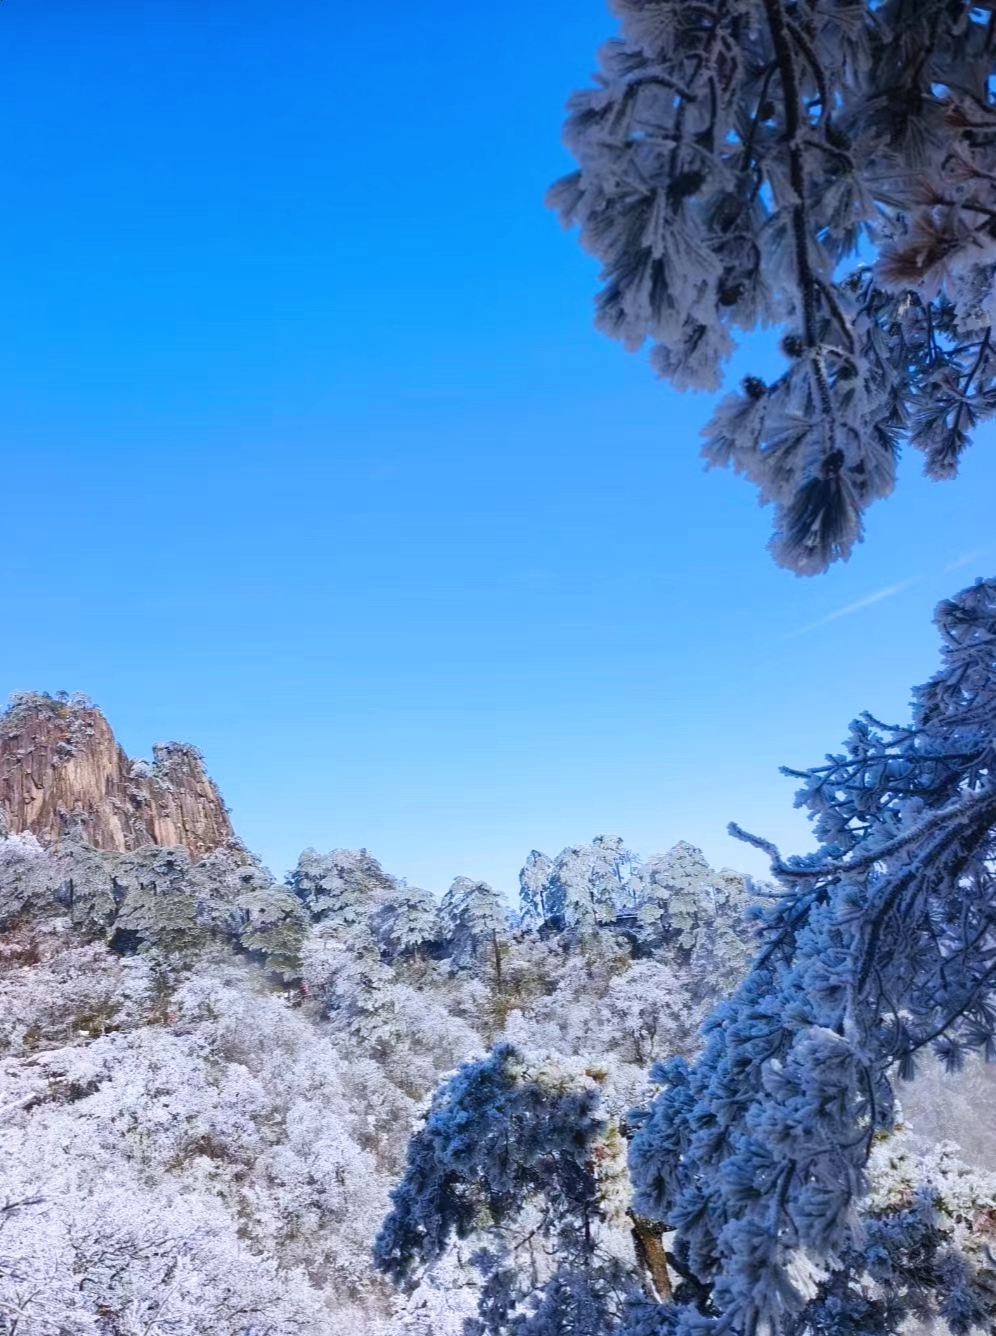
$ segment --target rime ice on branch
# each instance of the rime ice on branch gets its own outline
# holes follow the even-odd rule
[[[944,642],[943,669],[914,695],[914,719],[906,728],[888,727],[866,715],[854,723],[844,753],[804,773],[798,801],[812,812],[821,847],[810,856],[772,861],[783,892],[760,916],[761,950],[743,985],[707,1022],[704,1054],[689,1068],[680,1059],[657,1069],[664,1088],[634,1141],[631,1158],[638,1210],[679,1230],[674,1253],[709,1299],[707,1308],[743,1332],[807,1330],[799,1312],[816,1295],[850,1304],[856,1330],[894,1330],[883,1310],[861,1327],[857,1309],[868,1300],[855,1275],[849,1289],[831,1276],[841,1258],[863,1257],[854,1232],[854,1208],[866,1188],[866,1167],[877,1135],[894,1127],[896,1077],[909,1078],[932,1054],[953,1071],[974,1051],[996,1058],[996,904],[992,867],[996,848],[996,581],[981,581],[938,607],[937,620]],[[917,1278],[908,1272],[908,1312],[943,1315],[955,1332],[990,1326],[996,1314],[996,1296],[977,1275],[938,1256]],[[874,1244],[912,1257],[929,1236],[930,1204],[922,1202]]]
[[[975,425],[996,408],[996,358],[992,344],[996,263],[996,25],[991,4],[940,0],[790,0],[690,4],[685,0],[613,0],[621,35],[602,48],[596,86],[571,97],[564,138],[580,169],[554,185],[549,200],[603,265],[596,323],[634,350],[650,339],[655,369],[678,387],[717,389],[734,331],[778,325],[789,367],[769,385],[755,375],[721,401],[705,433],[707,460],[743,471],[776,510],[771,548],[779,563],[810,574],[847,555],[862,535],[864,510],[893,488],[897,455],[904,441],[923,452],[930,477],[952,478]]]

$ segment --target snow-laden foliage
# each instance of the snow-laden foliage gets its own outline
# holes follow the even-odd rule
[[[625,1109],[648,1099],[645,1064],[677,1051],[691,1057],[710,988],[699,972],[697,944],[711,942],[710,905],[748,900],[748,886],[736,873],[714,873],[688,845],[641,863],[608,836],[545,861],[563,884],[598,896],[598,921],[518,920],[484,882],[458,877],[442,902],[388,874],[364,851],[305,852],[284,886],[236,845],[193,862],[183,851],[150,847],[127,855],[95,851],[73,836],[45,849],[31,836],[0,837],[0,1332],[5,1336],[336,1336],[345,1330],[388,1336],[466,1336],[463,1323],[503,1301],[533,1311],[532,1265],[542,1274],[548,1320],[582,1322],[611,1276],[613,1314],[640,1271],[624,1212],[630,1198],[622,1132]],[[566,1216],[552,1234],[542,1226],[529,1246],[530,1268],[520,1276],[480,1232],[414,1274],[409,1292],[395,1294],[372,1266],[370,1250],[432,1091],[497,1041],[523,1053],[517,1081],[538,1083],[565,1118],[579,1087],[598,1090],[598,1134],[593,1172],[599,1201],[593,1299],[577,1267],[549,1265],[545,1246],[578,1236]],[[531,1232],[540,1222],[535,1194],[511,1214]],[[648,870],[672,866],[664,880]]]
[[[30,916],[63,913],[87,939],[105,938],[120,952],[157,948],[180,958],[194,956],[212,942],[232,942],[276,968],[294,969],[308,921],[297,899],[241,847],[220,850],[194,862],[185,850],[151,846],[123,855],[92,849],[75,837],[65,837],[52,850],[43,852],[29,834],[0,842],[0,931]]]
[[[437,1095],[427,1121],[409,1145],[407,1172],[393,1195],[394,1206],[378,1238],[374,1253],[379,1267],[399,1282],[416,1268],[440,1262],[455,1239],[480,1238],[474,1261],[483,1278],[476,1321],[467,1325],[470,1332],[515,1332],[537,1336],[569,1331],[591,1336],[611,1330],[634,1287],[632,1257],[620,1256],[609,1234],[627,1219],[628,1186],[612,1191],[626,1180],[624,1142],[603,1108],[599,1090],[607,1073],[581,1061],[534,1062],[510,1044],[500,1044],[483,1061],[465,1066]],[[516,1244],[507,1244],[510,1233],[520,1236]]]
[[[453,953],[458,962],[463,963],[485,952],[491,956],[495,967],[500,974],[500,946],[508,931],[508,913],[498,893],[486,883],[459,876],[453,882],[443,899],[439,910],[445,937],[452,945]]]
[[[996,582],[980,582],[938,608],[937,620],[944,639],[944,667],[915,697],[912,725],[893,729],[866,717],[854,723],[846,752],[805,773],[799,800],[813,815],[820,846],[812,855],[784,860],[771,850],[781,893],[759,917],[761,950],[741,987],[707,1021],[704,1053],[691,1066],[674,1058],[653,1073],[664,1087],[632,1145],[637,1209],[677,1230],[674,1257],[709,1297],[704,1308],[744,1331],[790,1331],[817,1278],[857,1249],[853,1210],[867,1186],[867,1161],[877,1135],[892,1128],[895,1116],[894,1081],[913,1077],[919,1063],[937,1059],[956,1072],[969,1052],[996,1053],[996,909],[992,883],[996,802],[992,741],[996,727]],[[934,1248],[928,1211],[913,1203],[895,1247]],[[940,1286],[939,1305],[972,1307],[965,1295],[945,1297]],[[953,1330],[967,1330],[973,1323],[947,1314]],[[697,1323],[699,1304],[689,1306],[688,1322]],[[996,1293],[986,1313],[996,1314]]]
[[[641,860],[616,836],[599,835],[590,843],[569,847],[552,859],[534,849],[520,875],[520,906],[524,925],[589,932],[608,923],[618,925],[644,945],[665,948],[687,965],[697,962],[704,971],[709,956],[746,964],[749,957],[749,937],[745,941],[743,918],[751,893],[744,877],[726,868],[718,873],[710,868],[700,851],[682,841],[665,854]]]
[[[46,934],[18,933],[33,959],[4,972],[1,1006],[8,1021],[0,1070],[0,1209],[0,1331],[58,1336],[64,1333],[255,1336],[330,1330],[329,1291],[344,1311],[373,1305],[366,1241],[383,1211],[387,1184],[340,1056],[331,1042],[275,995],[260,990],[254,967],[213,962],[176,974],[149,956],[120,957],[103,946],[73,947],[67,922],[54,920]]]
[[[568,928],[590,931],[600,924],[614,921],[619,913],[627,909],[626,896],[627,872],[635,858],[617,836],[599,835],[590,843],[564,849],[553,861],[533,850],[520,878],[523,914],[531,918]]]
[[[794,1326],[797,1333],[815,1336],[869,1336],[909,1329],[912,1322],[924,1323],[928,1329],[955,1331],[991,1331],[996,1302],[991,1248],[996,1239],[996,1176],[982,1173],[961,1161],[955,1145],[926,1143],[904,1131],[881,1141],[873,1150],[868,1167],[871,1190],[864,1202],[860,1244],[848,1250],[833,1269],[822,1276],[816,1294]]]
[[[372,907],[390,900],[397,887],[397,881],[384,872],[376,861],[365,851],[334,850],[322,856],[311,848],[301,853],[297,866],[288,879],[290,886],[306,910],[312,922],[328,922],[337,928],[360,930],[367,927]]]
[[[738,0],[734,3],[689,3],[685,0],[611,0],[620,33],[601,50],[596,86],[571,97],[564,138],[580,167],[551,190],[551,201],[603,265],[596,323],[633,349],[650,339],[655,369],[678,387],[716,389],[736,331],[778,325],[787,368],[769,384],[754,374],[721,402],[705,432],[707,460],[742,471],[775,508],[773,551],[777,561],[806,574],[848,554],[862,534],[864,509],[893,489],[898,449],[905,441],[923,453],[930,477],[951,478],[977,423],[996,409],[996,355],[992,339],[996,269],[996,26],[992,4],[952,0]]]
[[[480,1272],[476,1317],[462,1328],[463,1336],[559,1336],[579,1332],[594,1336],[677,1336],[681,1332],[721,1330],[709,1292],[665,1245],[663,1228],[634,1210],[622,1128],[604,1099],[610,1075],[591,1061],[543,1061],[502,1043],[485,1060],[465,1066],[438,1092],[426,1123],[409,1144],[407,1169],[375,1247],[376,1263],[399,1282],[415,1280],[414,1295],[434,1297],[446,1332],[449,1309],[428,1279],[444,1275],[459,1289],[460,1314],[467,1319],[467,1271]],[[802,1249],[793,1257],[789,1275],[806,1302],[784,1327],[793,1336],[890,1336],[920,1319],[939,1332],[989,1332],[996,1312],[996,1176],[964,1164],[955,1145],[931,1143],[902,1128],[895,1136],[878,1138],[867,1165],[872,1189],[861,1203],[861,1222],[853,1243],[830,1259]]]
[[[784,859],[765,841],[777,882],[751,910],[753,958],[746,962],[733,905],[743,904],[744,886],[711,872],[686,845],[640,865],[608,837],[550,859],[534,852],[522,877],[524,916],[544,924],[531,950],[536,961],[557,914],[560,942],[586,943],[527,1021],[515,1008],[508,1014],[500,1045],[444,1085],[412,1149],[378,1246],[378,1263],[394,1277],[417,1281],[461,1240],[476,1240],[481,1282],[476,1332],[507,1336],[578,1330],[636,1336],[691,1336],[709,1331],[747,1336],[898,1336],[916,1321],[956,1336],[996,1330],[995,1178],[960,1161],[953,1148],[896,1134],[902,1119],[894,1089],[924,1066],[946,1072],[955,1126],[984,1122],[993,1098],[976,1060],[996,1057],[996,902],[992,893],[996,830],[996,582],[981,581],[937,609],[945,649],[942,671],[915,693],[913,721],[904,729],[859,719],[843,754],[798,775],[820,844],[810,856]],[[594,1055],[609,1035],[614,1059],[576,1102],[551,1100],[539,1068],[570,1028],[587,983],[602,998],[587,1024],[587,1073],[601,1070]],[[609,1127],[629,1141],[629,1181],[598,1182],[599,1149]],[[619,1102],[626,1063],[651,1061],[650,1086],[633,1086],[628,1113]],[[606,1247],[612,1227],[629,1219],[628,1247]],[[638,959],[617,973],[613,962],[625,942]],[[615,908],[615,935],[598,932]],[[541,1239],[538,1263],[525,1243]]]

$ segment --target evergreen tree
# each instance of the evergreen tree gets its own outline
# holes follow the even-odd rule
[[[897,454],[903,441],[922,451],[929,476],[951,478],[977,423],[996,409],[996,351],[993,346],[996,191],[996,27],[991,4],[952,0],[771,0],[694,4],[681,0],[612,0],[621,32],[601,50],[597,86],[572,96],[564,137],[580,168],[553,187],[550,200],[604,267],[596,323],[632,349],[652,340],[651,362],[673,385],[716,389],[736,331],[778,325],[788,366],[769,384],[753,375],[721,402],[706,432],[706,459],[743,472],[776,508],[772,549],[777,561],[806,574],[848,554],[862,534],[864,509],[893,489]]]
[[[439,914],[451,956],[459,964],[466,964],[485,955],[494,963],[500,980],[500,945],[508,930],[508,914],[498,893],[486,883],[458,876],[452,883],[441,904]]]
[[[866,715],[854,724],[844,753],[805,773],[800,799],[810,810],[821,847],[807,857],[784,859],[768,844],[781,894],[760,915],[760,950],[743,985],[706,1023],[706,1049],[690,1068],[678,1059],[659,1067],[655,1077],[665,1087],[634,1141],[631,1160],[638,1210],[678,1230],[674,1253],[707,1300],[689,1304],[689,1322],[713,1312],[738,1332],[791,1331],[801,1309],[836,1261],[861,1249],[852,1227],[876,1137],[895,1125],[895,1079],[909,1079],[932,1053],[953,1072],[972,1049],[996,1058],[996,916],[992,872],[996,843],[996,777],[991,746],[996,724],[996,581],[981,581],[938,608],[937,619],[945,644],[943,669],[914,695],[914,719],[908,727],[886,727]],[[894,1222],[897,1249],[913,1248],[924,1214]],[[942,1270],[927,1272],[944,1291]]]
[[[715,997],[729,992],[745,971],[752,954],[752,938],[746,916],[752,901],[752,886],[743,876],[728,869],[715,872],[698,849],[681,841],[665,855],[649,858],[637,866],[627,886],[636,913],[641,941],[665,948],[687,972],[699,991]]]
[[[114,943],[124,949],[157,947],[173,953],[188,954],[202,949],[209,941],[211,925],[211,908],[202,893],[202,887],[185,849],[150,847],[121,856],[115,878],[124,888],[124,896],[114,924]]]
[[[254,862],[250,862],[229,871],[229,880],[235,883],[235,893],[229,920],[241,946],[248,951],[261,954],[268,968],[278,971],[289,979],[300,978],[301,954],[307,927],[306,917],[299,899],[282,886],[264,869]]]
[[[612,1211],[612,1194],[604,1189],[619,1139],[600,1102],[600,1072],[569,1064],[536,1066],[511,1045],[498,1045],[484,1061],[465,1065],[437,1094],[425,1125],[409,1144],[407,1173],[392,1194],[393,1206],[374,1247],[375,1263],[398,1283],[441,1259],[454,1238],[480,1238],[475,1263],[484,1278],[476,1321],[469,1324],[468,1332],[554,1336],[561,1332],[597,1336],[612,1330],[625,1297],[634,1291],[634,1280],[620,1263],[600,1247],[598,1226]],[[517,1233],[540,1242],[537,1257],[510,1244]],[[552,1269],[538,1260],[550,1253],[557,1259]]]
[[[537,850],[532,850],[519,874],[520,894],[520,915],[523,923],[528,926],[541,926],[551,918],[551,910],[548,902],[550,881],[552,870],[552,860],[546,855]]]
[[[374,910],[392,896],[397,884],[366,851],[334,850],[322,856],[310,847],[301,854],[296,867],[288,879],[288,885],[301,902],[312,922],[327,922],[346,931],[365,929]]]
[[[568,928],[586,932],[594,931],[598,925],[612,923],[620,911],[627,907],[626,885],[628,872],[634,862],[634,856],[617,836],[598,835],[589,843],[565,848],[553,861],[534,850],[520,875],[522,915],[525,922],[546,922],[556,929]]]
[[[399,883],[389,900],[378,913],[375,928],[376,937],[382,949],[391,958],[416,952],[441,938],[444,932],[437,903],[429,892]]]

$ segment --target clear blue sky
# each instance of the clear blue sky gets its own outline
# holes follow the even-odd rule
[[[992,442],[978,445],[957,485],[926,485],[910,455],[895,497],[872,511],[869,538],[848,566],[807,582],[774,568],[764,549],[770,519],[741,480],[702,470],[696,439],[710,400],[677,395],[589,325],[595,268],[541,205],[545,185],[569,166],[558,139],[563,99],[593,68],[595,44],[611,30],[602,0],[508,0],[502,5],[187,0],[6,0],[0,11],[0,107],[4,129],[0,261],[3,602],[0,689],[84,690],[102,706],[131,755],[169,737],[199,744],[247,842],[281,872],[304,846],[367,846],[391,870],[438,891],[456,874],[480,875],[509,890],[525,854],[612,831],[646,854],[686,837],[719,863],[763,865],[723,833],[730,818],[800,849],[809,836],[777,765],[817,762],[861,708],[900,718],[911,686],[935,669],[934,602],[994,565]]]

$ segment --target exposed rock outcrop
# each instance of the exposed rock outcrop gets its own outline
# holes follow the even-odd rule
[[[13,697],[9,708],[0,716],[0,827],[5,823],[12,833],[31,832],[45,845],[74,830],[87,843],[97,848],[125,852],[151,844],[185,848],[196,858],[234,838],[228,812],[214,784],[205,773],[200,754],[193,746],[174,742],[155,745],[153,761],[131,761],[118,744],[103,714],[86,698],[23,693]]]

